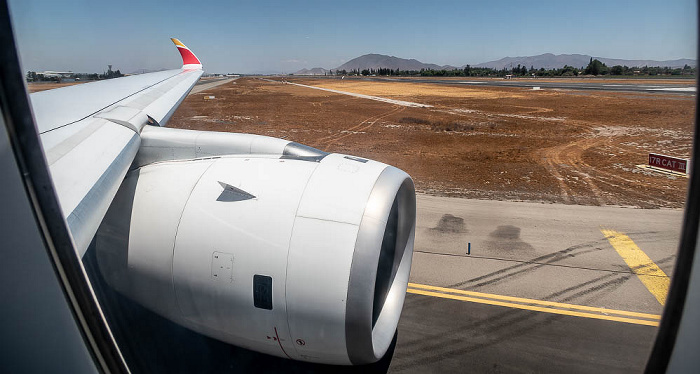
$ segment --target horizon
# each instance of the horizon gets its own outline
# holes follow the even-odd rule
[[[441,67],[450,66],[457,69],[461,69],[468,65],[475,67],[479,65],[495,62],[506,59],[528,58],[546,55],[551,55],[556,57],[563,56],[580,56],[589,57],[593,59],[605,59],[629,61],[646,61],[665,62],[672,61],[689,60],[693,61],[697,64],[698,59],[692,58],[682,58],[667,60],[631,59],[618,59],[613,57],[595,56],[574,53],[570,54],[554,54],[548,52],[529,56],[506,56],[499,59],[487,61],[475,64],[463,64],[455,66],[449,65],[441,65]],[[303,67],[295,71],[285,72],[272,72],[263,74],[289,74],[305,70],[323,69],[329,71],[333,71],[346,63],[359,58],[372,55],[397,58],[405,60],[414,60],[424,64],[433,64],[429,61],[422,61],[414,59],[390,55],[386,55],[378,53],[369,53],[355,57],[336,67],[330,68],[319,66],[315,66]],[[137,69],[133,71],[125,72],[120,72],[123,74],[140,74],[149,72],[166,70],[170,68],[160,68],[156,69]],[[66,70],[69,72],[79,74],[99,74],[101,71],[86,71]],[[205,70],[205,74],[220,74],[237,73],[235,72],[219,72],[207,71]],[[32,71],[37,73],[46,72],[56,72],[56,70],[33,70],[29,69],[28,71]],[[239,73],[250,75],[260,74],[259,71],[254,73]],[[121,69],[114,67],[114,72]],[[640,66],[627,66],[630,67],[642,67]]]
[[[447,65],[440,65],[441,67],[450,66],[457,68],[462,68],[467,65],[474,66],[491,63],[507,59],[529,58],[550,55],[555,57],[566,56],[576,56],[589,57],[593,59],[598,59],[630,61],[653,61],[661,63],[665,62],[685,60],[691,60],[697,62],[697,58],[680,58],[665,60],[657,60],[641,58],[621,59],[615,57],[603,56],[593,56],[579,53],[561,54],[554,54],[549,52],[545,52],[534,55],[524,56],[505,56],[501,58],[473,64]],[[320,68],[328,70],[334,70],[348,62],[363,57],[372,55],[410,60],[414,60],[424,64],[435,64],[430,61],[421,61],[416,59],[390,55],[387,55],[379,53],[368,53],[363,55],[355,57],[336,67],[332,68],[327,68],[320,66],[306,67],[298,70],[308,69],[307,70]],[[637,66],[628,66],[631,67],[639,67]]]
[[[576,54],[613,59],[662,61],[697,58],[697,3],[687,0],[666,4],[660,13],[655,1],[626,1],[612,5],[596,0],[584,6],[551,2],[523,5],[514,1],[499,1],[488,4],[464,4],[452,1],[431,5],[438,10],[426,12],[424,3],[410,1],[393,4],[378,4],[362,1],[354,2],[352,8],[331,7],[321,1],[304,1],[302,5],[259,1],[232,5],[222,0],[201,4],[181,2],[175,6],[165,6],[156,2],[127,0],[119,4],[93,4],[85,0],[69,0],[59,3],[43,0],[29,1],[9,0],[16,38],[24,71],[50,71],[103,72],[109,63],[126,74],[136,71],[179,67],[180,59],[168,37],[178,37],[196,53],[209,73],[289,73],[317,67],[333,69],[356,57],[375,53],[444,66],[476,65],[509,57],[524,57],[545,54]],[[619,11],[625,11],[625,19],[619,19]]]

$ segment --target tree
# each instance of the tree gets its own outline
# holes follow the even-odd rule
[[[610,70],[610,74],[613,75],[622,75],[623,73],[623,67],[620,65],[614,65]]]
[[[557,75],[566,76],[574,76],[578,75],[578,73],[577,69],[571,66],[565,65],[562,69],[558,70]]]
[[[465,76],[470,76],[471,72],[471,67],[468,63],[464,68],[464,72]]]
[[[588,65],[585,70],[586,75],[587,74],[596,75],[607,74],[608,70],[607,66],[603,63],[596,59],[591,58],[591,59]]]

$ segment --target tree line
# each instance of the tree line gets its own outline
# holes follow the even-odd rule
[[[570,77],[586,75],[599,76],[654,76],[659,75],[682,76],[696,76],[697,68],[686,64],[683,68],[653,67],[646,66],[640,67],[632,67],[617,65],[610,67],[598,60],[591,58],[588,66],[578,68],[566,65],[561,68],[544,69],[546,68],[535,69],[532,65],[528,68],[519,64],[514,67],[497,69],[482,67],[473,67],[467,64],[464,68],[451,70],[441,69],[406,70],[383,68],[373,69],[331,70],[329,75],[344,76],[403,76],[472,77],[504,77],[508,76],[519,77]]]

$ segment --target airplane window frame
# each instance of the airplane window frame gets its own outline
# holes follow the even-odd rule
[[[130,373],[109,328],[95,296],[82,263],[76,253],[74,245],[61,211],[37,131],[17,50],[7,0],[0,0],[0,45],[4,47],[0,52],[0,103],[12,149],[18,164],[18,168],[24,178],[24,185],[31,202],[37,224],[41,229],[43,240],[55,272],[84,340],[86,346],[98,368],[107,373]]]
[[[43,240],[52,260],[56,276],[62,285],[65,296],[72,308],[73,315],[82,332],[85,344],[102,372],[126,373],[130,372],[121,354],[94,294],[82,263],[76,253],[56,196],[36,128],[14,38],[7,1],[0,0],[0,43],[3,47],[0,53],[0,104],[13,151],[24,179],[25,189],[32,203],[37,224],[42,230]],[[695,103],[696,111],[688,191],[676,264],[668,297],[669,301],[665,307],[654,344],[645,369],[646,373],[666,372],[674,349],[685,305],[698,236],[698,224],[700,220],[700,157],[700,124],[697,111],[700,106],[700,100],[696,94]],[[696,87],[700,86],[696,76]]]

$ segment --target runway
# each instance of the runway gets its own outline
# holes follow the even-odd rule
[[[631,239],[643,253],[667,275],[672,274],[682,215],[680,210],[644,210],[620,207],[600,207],[459,199],[419,195],[416,245],[409,289],[400,324],[397,347],[388,372],[451,372],[468,370],[479,372],[570,372],[574,373],[615,372],[625,373],[642,371],[651,348],[663,306],[642,280],[639,267],[631,268],[614,245],[620,246],[609,234],[613,231]],[[658,274],[653,281],[663,284],[663,277]]]
[[[389,368],[389,373],[435,373],[454,372],[501,373],[524,372],[549,373],[642,373],[655,333],[655,328],[644,326],[524,311],[485,305],[455,302],[409,295],[399,327],[399,336],[396,352]]]
[[[570,90],[593,91],[628,92],[658,94],[696,95],[695,80],[688,80],[686,84],[662,84],[636,83],[631,78],[629,83],[611,83],[602,78],[589,78],[585,80],[572,81],[564,78],[555,79],[537,78],[518,78],[509,80],[496,78],[490,79],[470,79],[466,77],[460,80],[452,79],[428,78],[406,78],[372,77],[345,77],[345,79],[384,82],[402,82],[428,84],[459,85],[467,87],[478,86],[522,88],[532,89],[536,87],[547,90]],[[321,79],[336,79],[336,77],[331,78],[315,77],[307,77]]]
[[[110,290],[97,274],[92,251],[84,259],[97,291],[107,303],[106,313],[126,358],[146,371],[209,372],[382,372],[397,373],[452,372],[518,372],[625,373],[642,371],[652,344],[663,307],[642,279],[646,274],[628,265],[611,231],[628,238],[665,274],[672,274],[682,214],[681,210],[663,209],[647,210],[619,207],[603,207],[476,200],[418,195],[416,243],[408,293],[398,330],[398,338],[393,358],[367,367],[337,367],[296,362],[264,355],[231,346],[192,332],[151,313]]]
[[[570,302],[605,308],[651,313],[661,313],[663,307],[635,276],[624,259],[611,244],[604,229],[627,235],[666,274],[672,274],[683,211],[676,209],[644,209],[478,200],[419,195],[414,262],[411,275],[411,282],[487,293],[561,302]],[[562,290],[573,288],[601,277],[605,279],[626,279],[610,289],[596,289],[601,294],[588,293],[578,296],[562,294]],[[472,250],[467,254],[469,243]]]
[[[456,82],[457,84],[511,87],[530,88],[539,87],[543,89],[585,90],[604,91],[634,92],[657,93],[695,94],[696,90],[694,86],[685,86],[638,84],[610,84],[594,82],[578,83],[556,82],[520,81],[484,81],[484,84],[480,81],[462,81]],[[428,83],[438,83],[438,81],[432,81]]]
[[[194,94],[203,92],[224,84],[231,82],[238,78],[233,78],[225,77],[223,78],[207,79],[198,81],[192,89],[189,94]]]

